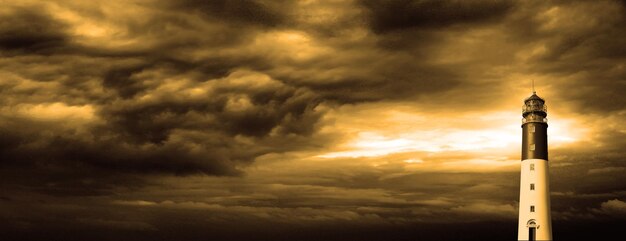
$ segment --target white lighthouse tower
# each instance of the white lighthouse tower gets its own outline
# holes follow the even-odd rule
[[[518,240],[552,240],[552,233],[550,207],[549,174],[547,132],[547,110],[544,99],[537,96],[533,87],[533,94],[524,100],[522,126],[522,152],[520,189],[519,210],[518,233]]]

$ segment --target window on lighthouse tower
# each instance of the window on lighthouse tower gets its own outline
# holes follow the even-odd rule
[[[532,205],[530,207],[530,212],[535,212],[535,207],[536,206]]]
[[[534,164],[530,164],[530,170],[533,171],[534,171],[535,167]]]
[[[535,190],[535,185],[536,184],[532,183],[530,185],[530,190]]]

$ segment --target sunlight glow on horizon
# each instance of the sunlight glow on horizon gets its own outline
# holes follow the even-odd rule
[[[316,156],[322,158],[343,158],[380,157],[397,153],[414,152],[440,153],[445,152],[482,152],[486,151],[507,152],[516,152],[521,142],[521,136],[520,129],[511,127],[519,124],[517,116],[507,117],[501,112],[494,112],[480,115],[480,122],[490,123],[477,127],[459,126],[459,123],[466,123],[477,120],[474,115],[459,115],[453,118],[448,115],[444,117],[436,117],[442,120],[434,124],[428,122],[428,118],[423,118],[425,114],[419,113],[402,112],[377,120],[375,126],[346,124],[355,134],[336,151],[324,153]],[[570,119],[559,119],[559,122],[549,123],[549,140],[551,144],[558,146],[578,141],[580,133],[568,131],[575,121]],[[385,112],[384,110],[370,109],[371,112]],[[338,130],[342,130],[340,122]]]

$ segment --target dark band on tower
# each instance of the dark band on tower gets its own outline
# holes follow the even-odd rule
[[[539,159],[548,160],[548,155],[547,130],[548,126],[547,121],[547,108],[543,99],[538,96],[533,91],[533,95],[524,100],[522,126],[523,130],[522,149],[522,160],[531,159]]]

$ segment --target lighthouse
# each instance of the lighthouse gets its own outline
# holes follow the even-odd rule
[[[552,240],[552,233],[550,207],[549,173],[548,154],[547,131],[548,126],[547,121],[547,108],[544,100],[537,95],[533,87],[533,94],[524,100],[524,104],[522,110],[522,144],[520,188],[519,209],[518,232],[518,240]]]

